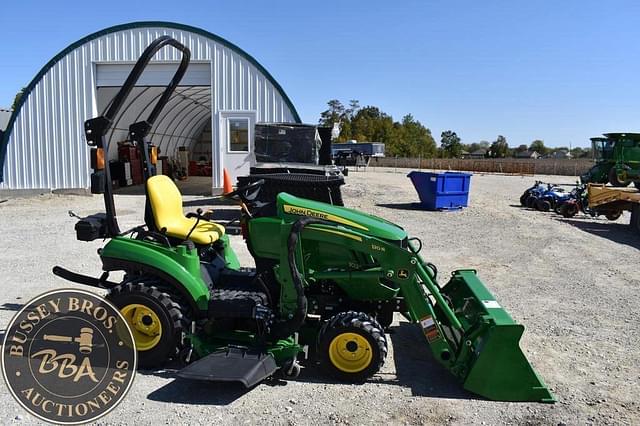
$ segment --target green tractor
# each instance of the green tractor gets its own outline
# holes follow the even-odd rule
[[[633,181],[635,186],[640,189],[640,134],[632,133],[608,133],[601,137],[591,138],[593,155],[596,163],[588,172],[581,176],[581,183],[597,183],[604,184],[611,183],[611,185],[618,187],[626,187]]]
[[[421,242],[390,221],[349,209],[280,193],[273,203],[258,203],[255,196],[264,181],[258,181],[224,195],[240,203],[242,231],[256,268],[242,268],[223,227],[200,210],[184,216],[180,192],[169,177],[154,174],[145,135],[183,75],[189,60],[189,50],[166,35],[154,41],[142,55],[105,115],[85,122],[85,134],[92,153],[92,192],[104,194],[106,212],[80,219],[75,228],[79,241],[108,240],[99,251],[103,272],[98,278],[77,274],[56,265],[53,273],[68,280],[108,290],[107,298],[119,308],[133,332],[141,368],[156,368],[173,358],[185,366],[177,374],[182,378],[212,381],[236,381],[250,387],[275,374],[295,378],[301,371],[299,360],[320,364],[326,372],[345,382],[362,382],[377,373],[385,360],[388,344],[385,331],[396,311],[421,328],[436,360],[459,380],[467,390],[493,400],[554,402],[554,397],[526,359],[518,344],[525,327],[516,323],[480,281],[474,269],[455,270],[445,285],[438,284],[436,267],[420,257]],[[130,136],[142,155],[146,194],[145,224],[126,231],[119,230],[109,172],[103,161],[108,145],[104,136],[118,110],[152,56],[168,44],[182,51],[182,63],[147,120],[130,125]],[[124,271],[122,282],[109,281],[109,273]]]

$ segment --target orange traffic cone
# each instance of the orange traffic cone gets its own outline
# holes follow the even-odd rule
[[[224,168],[223,171],[223,194],[225,194],[229,193],[233,191],[233,187],[232,183],[231,178],[226,168]]]

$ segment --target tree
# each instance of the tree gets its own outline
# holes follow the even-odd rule
[[[24,87],[15,95],[14,100],[11,108],[14,112],[16,110],[20,102],[23,95],[26,90],[26,87]]]
[[[463,149],[470,153],[472,153],[480,149],[481,149],[480,144],[475,142],[474,143],[468,144],[463,144]]]
[[[349,109],[348,107],[345,111],[346,118],[347,117],[351,120],[358,111],[360,108],[359,101],[354,99],[353,99],[349,101]]]
[[[590,158],[591,156],[591,152],[590,148],[574,147],[576,148],[571,149],[570,153],[572,158]]]
[[[367,106],[358,110],[351,120],[351,137],[359,141],[368,141],[372,142],[376,141],[385,142],[389,138],[393,124],[392,117],[383,112],[378,108],[374,106]]]
[[[507,141],[505,137],[501,135],[499,135],[496,140],[491,144],[490,149],[490,156],[493,158],[506,158],[509,154],[509,147]]]
[[[462,148],[461,140],[456,133],[450,130],[448,130],[441,133],[441,146],[446,156],[453,158],[457,158],[461,155],[463,146]]]
[[[341,102],[337,99],[333,99],[327,102],[329,109],[322,112],[320,116],[319,123],[323,126],[332,127],[336,123],[340,123],[344,117],[345,113],[345,108]]]
[[[518,153],[524,152],[528,150],[528,148],[526,144],[522,144],[515,148],[515,152]]]
[[[547,146],[546,148],[543,141],[541,140],[535,140],[530,144],[529,149],[530,151],[534,151],[538,153],[539,155],[543,155],[547,154],[548,150]]]
[[[432,135],[430,130],[423,125],[410,114],[405,115],[400,123],[394,123],[393,130],[393,141],[390,153],[392,155],[400,155],[408,157],[422,157],[426,158],[435,156],[436,150],[436,143]]]
[[[329,108],[321,113],[319,121],[320,126],[333,127],[334,123],[340,123],[340,134],[337,140],[343,142],[352,138],[352,121],[354,114],[359,110],[359,101],[355,100],[349,100],[349,108],[346,108],[338,99],[332,99],[327,102]]]
[[[335,123],[340,123],[341,129],[337,142],[342,142],[353,139],[360,142],[381,142],[386,144],[386,153],[391,156],[395,155],[409,157],[415,157],[422,156],[427,158],[435,155],[437,150],[435,141],[430,130],[417,120],[410,114],[405,115],[400,122],[394,122],[393,118],[375,106],[360,107],[359,100],[350,100],[347,108],[338,99],[333,99],[328,102],[328,109],[322,112],[318,122],[324,126],[331,126]]]

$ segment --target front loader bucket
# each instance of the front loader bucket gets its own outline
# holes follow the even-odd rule
[[[446,333],[449,338],[457,340],[456,345],[459,349],[456,362],[457,370],[464,381],[464,388],[472,392],[492,400],[519,401],[556,402],[554,397],[528,361],[519,346],[519,342],[524,330],[524,326],[516,323],[495,299],[478,278],[474,270],[463,270],[454,272],[451,281],[441,290],[462,326],[462,331]]]
[[[519,346],[519,341],[525,327],[515,323],[511,325],[497,325],[489,328],[482,338],[483,344],[475,354],[475,359],[464,382],[465,389],[493,400],[555,402],[555,399],[528,361]]]

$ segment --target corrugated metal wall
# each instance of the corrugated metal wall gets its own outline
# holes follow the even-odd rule
[[[194,61],[210,61],[212,73],[212,114],[222,110],[256,110],[258,121],[275,122],[296,122],[294,114],[275,85],[241,52],[200,34],[170,27],[140,27],[109,33],[87,42],[70,52],[48,70],[28,95],[17,117],[10,135],[4,167],[4,182],[0,184],[0,189],[38,189],[85,188],[89,186],[88,148],[83,135],[83,122],[97,113],[96,99],[95,62],[134,62],[150,42],[161,35],[170,35],[189,47]],[[180,55],[175,49],[165,48],[155,56],[157,61],[179,61]]]

